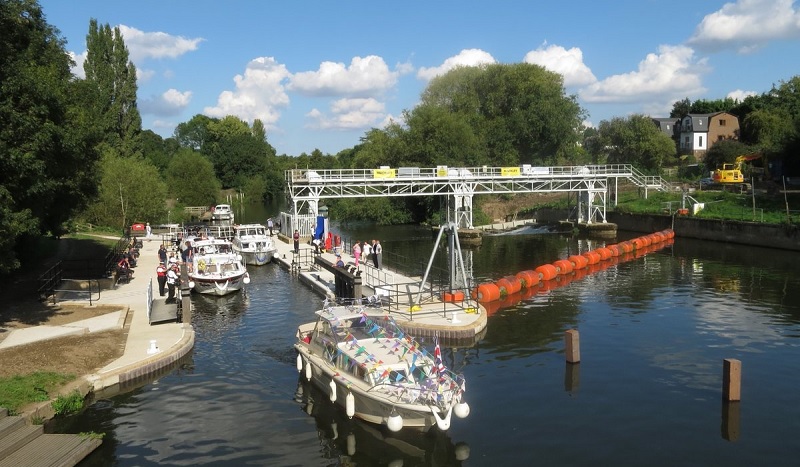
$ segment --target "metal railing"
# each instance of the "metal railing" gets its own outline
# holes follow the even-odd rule
[[[69,288],[54,288],[51,294],[54,306],[57,302],[60,294],[64,297],[71,296],[76,296],[76,300],[80,300],[83,295],[85,295],[85,300],[88,300],[90,306],[96,301],[100,300],[100,288],[99,281],[95,279],[62,279],[60,284],[67,283],[76,283],[78,284],[85,283],[87,287]],[[93,296],[96,292],[96,297]]]

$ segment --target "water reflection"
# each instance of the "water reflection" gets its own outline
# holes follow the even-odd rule
[[[329,397],[315,386],[300,378],[298,382],[295,399],[305,413],[314,417],[324,458],[336,461],[340,465],[441,466],[457,466],[469,458],[469,447],[464,443],[454,444],[447,433],[433,427],[427,432],[420,432],[412,430],[402,430],[398,433],[392,433],[385,427],[364,422],[358,419],[349,419],[340,407],[330,401]]]

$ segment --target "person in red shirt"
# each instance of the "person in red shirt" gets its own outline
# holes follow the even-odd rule
[[[167,275],[167,268],[162,260],[157,267],[156,271],[160,296],[163,297],[165,294]]]

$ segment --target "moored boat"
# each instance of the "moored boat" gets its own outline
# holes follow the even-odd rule
[[[218,295],[220,296],[235,292],[241,289],[243,285],[249,283],[249,275],[240,255],[233,251],[231,242],[221,239],[196,239],[191,243],[194,250],[193,268],[189,273],[189,286],[198,293]]]
[[[391,431],[398,431],[404,427],[426,429],[435,426],[443,430],[449,429],[452,413],[461,419],[469,415],[469,406],[463,400],[465,381],[462,375],[455,374],[444,366],[438,344],[432,354],[396,325],[391,317],[373,316],[367,313],[378,309],[359,305],[337,305],[326,302],[325,306],[316,313],[318,321],[299,325],[297,333],[298,370],[308,380],[328,393],[332,401],[345,408],[346,414],[372,423],[386,425]]]
[[[232,240],[232,246],[235,252],[243,256],[245,264],[252,265],[262,265],[270,262],[277,251],[277,249],[268,233],[265,226],[258,224],[242,224],[234,227],[234,236]]]

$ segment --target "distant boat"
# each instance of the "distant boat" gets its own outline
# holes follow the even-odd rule
[[[407,426],[425,430],[435,425],[443,431],[449,428],[452,414],[464,419],[469,413],[469,406],[463,401],[465,379],[445,368],[438,345],[431,355],[414,339],[397,326],[391,318],[369,316],[363,305],[330,305],[327,301],[323,309],[316,312],[317,321],[298,326],[296,347],[298,354],[297,366],[301,376],[329,394],[332,401],[344,408],[348,416],[383,425],[396,432]]]
[[[233,250],[231,242],[221,239],[195,239],[192,243],[193,251],[193,268],[189,273],[190,287],[198,293],[222,296],[239,290],[250,281],[248,273],[240,255]]]
[[[234,223],[234,214],[232,209],[230,205],[226,204],[218,204],[212,209],[211,218],[213,222],[224,222],[232,224]]]
[[[258,224],[245,224],[234,227],[234,236],[232,240],[232,246],[234,251],[238,253],[243,257],[245,264],[252,265],[263,265],[270,262],[277,251],[272,239],[269,235],[265,226]]]

